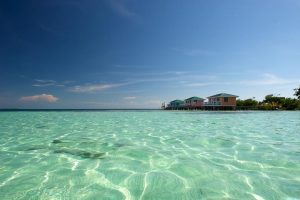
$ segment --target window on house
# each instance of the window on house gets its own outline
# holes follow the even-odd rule
[[[217,101],[220,101],[220,98],[217,98]]]
[[[197,100],[194,100],[194,103],[197,103]]]
[[[228,102],[228,97],[224,97],[224,102]]]

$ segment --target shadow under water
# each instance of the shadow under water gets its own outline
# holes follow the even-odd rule
[[[82,157],[80,158],[95,159],[104,159],[104,157],[106,153],[104,152],[92,152],[79,149],[69,148],[64,147],[60,145],[56,145],[57,144],[70,143],[58,139],[54,139],[52,142],[53,145],[48,146],[46,145],[42,146],[44,145],[33,146],[26,149],[23,151],[33,151],[47,149],[53,151],[53,153],[60,154],[67,154]]]
[[[90,152],[82,150],[76,149],[71,149],[63,148],[59,148],[61,149],[57,149],[53,151],[54,153],[63,154],[68,154],[81,157],[81,158],[98,159],[103,159],[103,156],[106,154],[102,152]]]

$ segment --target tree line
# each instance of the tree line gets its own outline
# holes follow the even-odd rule
[[[263,101],[256,101],[255,98],[243,100],[238,99],[237,102],[237,109],[246,110],[300,110],[300,85],[299,88],[294,89],[295,92],[294,95],[297,98],[289,98],[277,96],[273,94],[266,95]]]

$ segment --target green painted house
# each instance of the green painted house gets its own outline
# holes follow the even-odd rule
[[[172,109],[177,108],[183,107],[184,105],[184,101],[176,99],[176,100],[171,101],[168,106],[168,107]]]
[[[184,106],[187,108],[195,108],[203,106],[204,102],[205,99],[195,96],[188,98],[184,100]]]

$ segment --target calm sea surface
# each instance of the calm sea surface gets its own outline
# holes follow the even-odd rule
[[[206,199],[284,199],[289,200],[300,199],[300,112],[223,112],[147,111],[104,111],[100,112],[0,112],[0,200],[21,199],[43,199],[47,200],[58,199],[125,199],[129,200],[162,199],[170,200],[181,199],[191,200]]]

